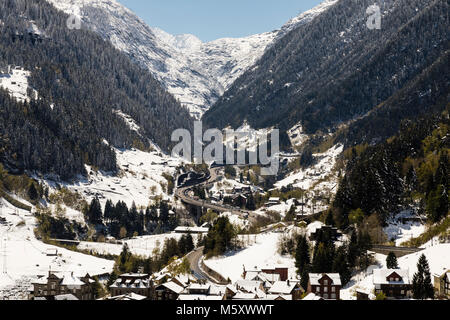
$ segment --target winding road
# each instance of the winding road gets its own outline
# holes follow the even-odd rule
[[[217,178],[217,168],[214,169],[209,169],[210,174],[210,178],[208,180],[198,184],[185,187],[177,188],[175,191],[175,196],[185,203],[190,205],[214,210],[220,212],[231,212],[232,214],[236,214],[247,220],[252,224],[256,221],[256,216],[253,212],[233,207],[228,205],[211,203],[209,201],[192,198],[187,193],[195,186],[206,185],[211,184],[215,182]]]

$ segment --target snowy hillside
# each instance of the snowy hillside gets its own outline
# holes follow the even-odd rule
[[[158,28],[153,28],[148,26],[132,12],[114,0],[48,0],[51,4],[67,13],[79,17],[88,27],[97,32],[105,39],[109,40],[115,47],[129,55],[133,59],[150,70],[153,75],[184,105],[189,109],[192,115],[199,118],[231,85],[235,80],[258,60],[275,39],[279,38],[300,24],[307,23],[335,2],[327,0],[316,8],[302,14],[291,20],[279,30],[264,33],[242,38],[226,38],[204,43],[193,35],[171,35]]]
[[[8,70],[4,70],[4,72],[0,72],[0,87],[8,91],[9,94],[19,102],[29,102],[31,97],[29,95],[28,89],[30,89],[28,79],[32,73],[18,66],[8,66]],[[38,94],[36,90],[32,89],[33,98],[37,98]]]
[[[113,267],[114,261],[106,260],[45,244],[37,239],[34,234],[34,229],[36,226],[36,219],[27,211],[16,209],[2,199],[0,199],[0,207],[1,215],[6,221],[0,223],[0,248],[3,257],[0,263],[2,272],[0,275],[0,300],[6,296],[15,299],[22,299],[26,298],[25,293],[32,281],[39,276],[46,275],[49,270],[65,272],[73,272],[77,274],[86,274],[97,275],[111,272]],[[46,254],[53,249],[58,249],[58,256],[51,256]]]

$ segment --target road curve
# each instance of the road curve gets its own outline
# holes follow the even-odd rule
[[[230,212],[233,214],[237,214],[244,218],[247,216],[250,222],[254,221],[255,219],[254,213],[250,211],[240,209],[232,208],[232,207],[219,204],[214,204],[208,201],[191,198],[186,194],[193,186],[207,185],[215,182],[217,178],[217,169],[209,169],[210,174],[210,178],[206,181],[198,184],[187,187],[183,187],[175,189],[175,196],[185,203],[195,206],[214,210],[220,212]]]

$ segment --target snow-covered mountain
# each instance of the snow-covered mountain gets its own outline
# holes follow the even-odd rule
[[[256,62],[273,42],[301,24],[307,23],[338,0],[327,0],[315,8],[292,19],[279,30],[264,33],[242,38],[226,38],[204,43],[193,35],[188,34],[173,36],[160,29],[150,27],[133,13],[115,0],[48,0],[53,5],[67,13],[77,16],[91,29],[96,31],[105,39],[109,40],[118,49],[128,54],[131,58],[149,69],[156,78],[184,105],[188,108],[193,116],[200,117],[231,85],[238,77]]]

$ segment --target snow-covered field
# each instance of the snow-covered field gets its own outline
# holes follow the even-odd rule
[[[88,273],[92,275],[110,273],[112,269],[114,262],[79,253],[45,244],[36,239],[33,231],[36,226],[36,220],[29,212],[15,208],[1,198],[0,202],[1,212],[0,216],[6,219],[6,223],[0,223],[0,249],[1,253],[0,270],[0,301],[5,296],[20,298],[21,290],[27,290],[26,286],[39,275],[47,275],[49,270],[56,271],[65,271],[79,273]],[[47,252],[52,249],[58,249],[58,256],[47,256]]]
[[[32,73],[20,67],[10,66],[10,73],[0,73],[0,87],[7,90],[12,97],[16,99],[20,102],[30,102],[30,97],[27,92],[29,87],[28,79]],[[34,98],[38,97],[37,96],[37,91],[33,89]]]
[[[178,240],[177,241],[181,238],[182,234],[176,233],[166,233],[164,234],[156,235],[140,236],[129,240],[125,240],[122,242],[127,244],[131,252],[134,254],[142,256],[147,257],[151,256],[154,250],[157,249],[162,250],[165,240],[172,238]],[[123,248],[123,244],[104,243],[94,242],[81,242],[78,246],[79,249],[88,249],[100,254],[110,254],[119,255]],[[197,235],[193,235],[194,244],[197,240]]]
[[[256,267],[263,267],[277,265],[283,265],[289,268],[289,277],[291,278],[295,276],[295,261],[290,257],[280,255],[277,248],[279,239],[281,235],[273,232],[272,233],[253,235],[242,235],[240,239],[252,245],[240,251],[230,253],[222,257],[218,257],[207,260],[204,261],[207,266],[219,273],[226,278],[230,278],[234,282],[240,279],[243,272],[243,265],[248,269]]]

